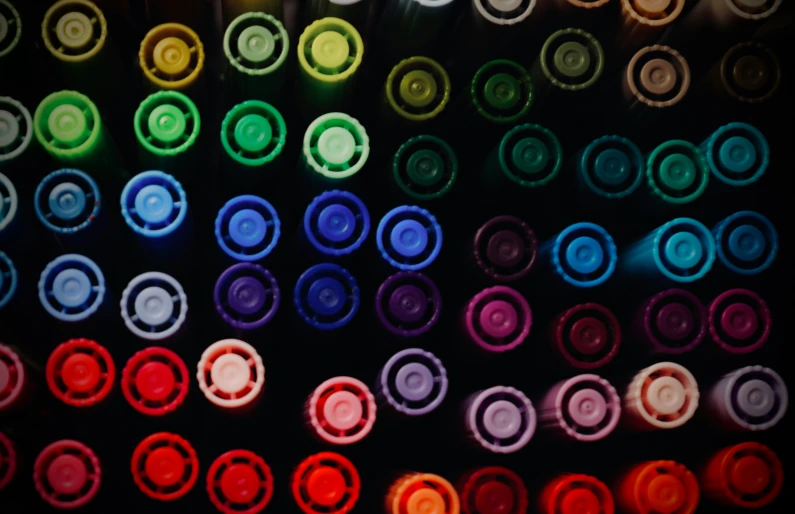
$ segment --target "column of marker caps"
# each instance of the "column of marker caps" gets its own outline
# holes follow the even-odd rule
[[[592,374],[583,374],[557,383],[543,396],[538,409],[539,422],[542,427],[562,439],[584,442],[598,441],[610,435],[617,428],[621,412],[621,400],[615,389],[607,380]]]
[[[108,350],[95,341],[86,339],[72,339],[57,346],[50,355],[46,365],[45,374],[48,388],[55,397],[65,404],[73,407],[84,408],[95,406],[106,399],[114,386],[116,377],[116,367]]]
[[[510,129],[503,137],[500,142],[490,153],[485,163],[484,182],[493,187],[501,187],[505,189],[534,188],[548,184],[558,175],[563,165],[563,151],[559,140],[553,132],[539,125],[533,124],[522,124]]]
[[[431,279],[420,273],[407,271],[403,271],[390,276],[379,286],[375,299],[376,313],[381,324],[392,334],[399,337],[412,337],[419,336],[428,332],[435,326],[439,319],[442,307],[442,300],[440,290]]]
[[[196,174],[195,168],[199,163],[201,155],[199,140],[201,129],[201,116],[195,103],[186,95],[177,91],[158,91],[142,101],[135,113],[133,122],[141,167],[146,170],[158,170],[174,174],[179,173],[187,179]]]
[[[644,0],[621,0],[622,24],[617,33],[615,44],[617,48],[624,50],[631,50],[646,44],[652,43],[659,39],[670,25],[675,22],[685,7],[685,0],[674,0],[663,2]]]
[[[384,117],[386,121],[395,120],[405,124],[416,124],[430,121],[440,115],[445,109],[450,100],[451,88],[451,82],[447,71],[436,61],[427,57],[415,56],[403,60],[393,67],[386,80],[384,88]]]
[[[673,288],[658,293],[642,302],[635,317],[636,337],[655,353],[674,354],[685,353],[694,349],[702,342],[707,333],[707,311],[702,301],[688,290]]]
[[[33,132],[33,120],[28,109],[20,102],[8,96],[0,96],[0,122],[5,127],[0,135],[0,172],[6,171],[10,173],[10,169],[20,169],[26,162],[30,163],[35,156],[36,147],[30,145],[34,141]]]
[[[278,20],[283,21],[284,11],[284,0],[222,0],[221,4],[224,23],[228,25],[234,20],[242,15],[252,13],[263,13],[272,16]]]
[[[580,189],[587,198],[588,202],[596,206],[630,197],[640,188],[644,180],[646,160],[637,145],[627,138],[617,135],[609,135],[595,139],[582,150],[576,154],[575,163],[577,178]]]
[[[453,486],[444,478],[435,474],[414,472],[406,474],[391,484],[385,499],[386,514],[421,514],[423,510],[432,512],[436,514],[460,514],[461,508],[458,494]]]
[[[624,414],[623,419],[629,427],[639,430],[673,429],[682,426],[692,418],[699,404],[699,391],[697,382],[690,371],[678,364],[670,362],[660,362],[638,372],[627,387],[623,400]]]
[[[102,471],[99,459],[93,450],[81,442],[73,440],[60,440],[47,445],[38,455],[34,464],[33,477],[34,485],[42,500],[56,509],[72,509],[85,506],[95,497],[101,487]]]
[[[526,222],[514,216],[501,215],[490,219],[478,228],[472,240],[472,255],[476,265],[485,276],[492,280],[502,283],[507,283],[520,280],[527,276],[536,265],[538,253],[538,242],[534,232]]]
[[[253,346],[243,341],[235,339],[225,339],[216,342],[209,346],[202,354],[197,367],[197,378],[200,389],[207,399],[213,404],[223,409],[240,411],[253,407],[260,396],[265,385],[265,369],[263,361]]]
[[[460,497],[461,511],[464,514],[526,514],[529,506],[528,491],[522,478],[508,468],[497,466],[488,466],[474,469],[464,474],[455,484]]]
[[[566,364],[578,369],[595,369],[603,366],[612,361],[619,351],[622,341],[622,332],[617,317],[607,308],[597,303],[584,303],[571,307],[554,318],[549,329],[549,337],[555,352],[561,356]]]
[[[731,354],[746,354],[759,349],[766,343],[770,336],[772,323],[771,312],[764,299],[754,292],[746,289],[731,289],[717,296],[708,306],[708,325],[710,336],[720,349]]]
[[[23,40],[23,19],[13,2],[9,0],[0,0],[0,27],[4,27],[0,32],[0,66],[5,71],[0,78],[0,89],[3,95],[12,95],[20,97],[29,93],[28,89],[38,77],[38,70],[35,66],[27,71],[37,74],[28,80],[21,79],[24,66],[24,58],[27,53],[28,31],[29,20],[25,19],[24,38]],[[26,95],[24,100],[29,101]]]
[[[153,28],[145,36],[141,43],[138,58],[143,75],[146,88],[155,91],[162,89],[185,92],[195,99],[201,99],[203,95],[203,74],[205,63],[205,51],[197,33],[187,26],[176,23],[164,23]]]
[[[360,33],[364,33],[366,28],[370,12],[372,1],[368,0],[310,0],[309,13],[309,20],[314,20],[321,19],[325,17],[333,17],[343,19],[352,24]]]
[[[387,53],[394,58],[399,58],[411,55],[421,55],[434,51],[434,45],[439,39],[439,35],[445,32],[454,20],[459,8],[464,3],[460,0],[396,0],[388,3],[384,9],[376,31],[384,46]]]
[[[570,28],[553,33],[544,43],[539,55],[531,68],[531,73],[535,90],[537,96],[564,93],[579,93],[592,87],[600,78],[603,72],[605,64],[605,55],[601,44],[593,35],[580,29]]]
[[[0,376],[5,377],[0,386],[0,413],[9,412],[24,407],[24,403],[28,398],[32,384],[27,365],[22,360],[19,356],[12,348],[0,343]]]
[[[707,76],[708,88],[709,92],[716,92],[736,107],[743,106],[755,106],[765,102],[775,95],[781,83],[781,64],[777,55],[764,45],[758,42],[742,42],[729,49],[718,62],[714,64]]]

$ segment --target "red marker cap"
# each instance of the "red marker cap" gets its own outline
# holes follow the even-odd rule
[[[614,499],[609,489],[603,482],[592,476],[581,474],[565,474],[547,483],[541,494],[540,509],[541,514],[613,514],[615,510]]]
[[[139,443],[133,453],[131,464],[131,470],[135,483],[144,494],[156,500],[165,501],[175,500],[185,495],[193,486],[197,479],[199,471],[199,463],[196,453],[190,444],[184,439],[177,435],[165,432],[160,432],[149,436]]]
[[[338,445],[344,445],[361,441],[371,430],[376,420],[376,408],[375,397],[364,383],[352,377],[336,377],[326,381],[316,388],[314,392],[310,397],[306,407],[307,416],[314,431],[323,441]]]
[[[755,442],[746,442],[722,449],[711,457],[702,476],[702,486],[707,497],[714,502],[733,507],[750,508],[762,508],[772,502],[781,492],[783,481],[783,472],[782,465],[776,454],[766,446]]]
[[[42,450],[34,463],[34,482],[36,489],[43,500],[52,506],[59,509],[72,509],[86,505],[97,494],[101,480],[101,472],[99,460],[93,451],[82,443],[72,440],[61,440],[51,444]]]
[[[130,405],[136,410],[146,415],[153,416],[159,416],[174,411],[184,400],[187,394],[189,386],[189,377],[187,367],[180,357],[172,351],[161,347],[151,347],[138,352],[129,359],[122,373],[121,386],[124,396]]]
[[[694,474],[683,465],[673,461],[665,461],[659,460],[645,462],[634,467],[621,481],[618,488],[618,502],[622,510],[628,514],[691,514],[695,511],[699,501],[699,486]]]
[[[112,389],[116,373],[115,365],[110,354],[107,349],[92,340],[82,338],[70,340],[57,346],[49,357],[46,367],[46,378],[48,387],[56,398],[68,405],[76,407],[89,407],[98,403],[105,399]]]
[[[571,366],[581,369],[592,369],[600,367],[610,362],[617,355],[622,339],[622,334],[620,325],[614,314],[607,308],[595,303],[586,303],[577,305],[567,310],[555,318],[550,327],[550,337],[553,344],[563,357]]]
[[[303,460],[296,469],[292,476],[291,487],[293,497],[301,511],[306,514],[344,514],[349,512],[355,505],[359,497],[360,489],[360,479],[356,468],[349,460],[339,454],[331,452],[323,452],[311,456]]]
[[[210,467],[207,474],[207,490],[211,501],[219,511],[225,514],[256,514],[262,511],[270,502],[273,492],[273,478],[270,468],[261,457],[248,450],[233,450],[225,453],[216,459]]]
[[[13,406],[20,398],[24,389],[26,376],[25,369],[21,360],[12,349],[4,345],[0,344],[0,412]]]
[[[386,510],[387,514],[460,514],[460,503],[458,494],[450,483],[442,477],[434,474],[422,473],[412,473],[406,475],[394,482],[387,497]]]
[[[494,466],[480,468],[464,476],[460,490],[461,511],[465,514],[526,514],[529,502],[527,490],[522,479],[515,472],[503,467]]]
[[[3,490],[9,483],[15,474],[16,468],[16,453],[12,442],[0,431],[0,490]]]

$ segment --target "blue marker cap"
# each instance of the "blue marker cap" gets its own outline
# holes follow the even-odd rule
[[[766,171],[770,162],[770,150],[767,140],[760,131],[753,126],[745,123],[731,123],[718,129],[701,145],[703,151],[706,155],[711,170],[714,176],[723,183],[734,186],[744,186],[757,181]]]
[[[370,218],[368,210],[364,204],[358,197],[351,193],[343,191],[328,191],[316,197],[308,207],[304,216],[304,230],[307,237],[312,246],[323,254],[334,256],[346,255],[361,247],[370,230]]]
[[[620,136],[613,135],[599,138],[590,143],[582,153],[577,163],[577,167],[579,176],[591,191],[601,196],[611,199],[626,197],[638,189],[642,181],[645,170],[645,164],[643,155],[638,147],[630,140]]]
[[[4,174],[0,173],[0,233],[2,233],[5,228],[10,225],[16,215],[18,204],[18,199],[16,191],[12,183]]]
[[[149,238],[161,238],[173,233],[183,222],[187,214],[188,204],[186,194],[180,183],[172,176],[160,171],[147,171],[134,176],[125,186],[121,195],[121,212],[128,226],[137,233]]]
[[[172,276],[159,272],[148,272],[140,275],[131,280],[123,292],[120,304],[121,308],[121,315],[127,327],[132,333],[141,338],[152,341],[163,340],[175,334],[185,322],[188,310],[187,297],[181,285]]]
[[[74,169],[60,169],[49,174],[38,184],[34,197],[34,205],[37,216],[42,223],[51,231],[62,234],[72,234],[83,230],[92,224],[100,213],[101,197],[97,184],[89,175],[82,171]]]
[[[566,282],[575,286],[584,288],[597,286],[605,282],[614,272],[617,260],[617,250],[612,238],[606,230],[594,223],[578,223],[568,227],[555,237],[551,247],[551,258],[554,269]]]
[[[104,299],[105,289],[105,279],[99,267],[90,259],[84,256],[76,254],[67,254],[59,257],[49,263],[41,274],[38,286],[38,291],[40,302],[47,312],[60,321],[73,322],[84,320],[96,312]]]
[[[16,268],[11,260],[4,252],[0,251],[0,309],[2,309],[12,298],[16,292],[18,280]]]
[[[721,221],[713,230],[717,247],[717,255],[721,262],[732,271],[744,275],[753,275],[768,269],[774,260],[778,252],[779,244],[777,232],[773,225],[764,215],[751,211],[742,211],[734,214]]]
[[[332,330],[342,327],[350,321],[358,310],[360,299],[359,289],[355,279],[347,270],[335,264],[326,264],[314,265],[304,272],[299,278],[296,284],[294,294],[294,300],[298,313],[309,325],[322,330]]]
[[[280,222],[275,209],[270,203],[259,197],[252,195],[242,195],[229,200],[220,210],[215,221],[215,234],[218,244],[225,253],[234,259],[242,261],[255,261],[263,258],[270,254],[278,242],[280,235]]]
[[[400,206],[389,211],[381,220],[377,229],[376,239],[378,248],[385,260],[398,269],[409,271],[415,271],[425,268],[435,260],[441,251],[442,243],[442,231],[434,216],[426,210],[416,206]]]

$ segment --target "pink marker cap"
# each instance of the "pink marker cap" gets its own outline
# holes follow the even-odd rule
[[[631,427],[643,430],[679,428],[693,417],[699,402],[699,392],[697,383],[691,372],[681,365],[671,362],[660,362],[642,370],[633,378],[624,396],[624,418]]]
[[[525,446],[531,440],[536,428],[536,413],[531,402],[524,393],[512,387],[496,386],[471,395],[467,402],[465,417],[465,426],[469,435],[479,447],[491,452],[504,454],[516,452]]]
[[[375,398],[366,385],[357,379],[350,377],[339,376],[327,380],[317,387],[310,397],[306,406],[306,413],[310,424],[317,435],[324,441],[332,444],[341,445],[351,444],[362,440],[371,431],[376,419],[376,405]]]
[[[21,398],[26,382],[26,375],[25,368],[20,358],[12,349],[7,346],[0,344],[0,412],[11,407]]]
[[[16,453],[13,445],[6,435],[0,432],[0,491],[6,487],[14,476],[17,465]]]
[[[743,354],[751,352],[764,345],[770,335],[772,319],[770,311],[764,300],[754,292],[744,289],[732,289],[718,296],[709,306],[708,311],[709,331],[714,341],[727,352],[735,354]]]
[[[499,353],[513,349],[522,343],[528,337],[532,323],[532,312],[526,299],[518,291],[502,285],[485,289],[473,297],[469,302],[465,310],[464,319],[467,335],[480,347],[488,351]]]
[[[783,379],[774,370],[761,366],[748,366],[730,372],[713,385],[706,397],[707,408],[711,418],[719,423],[722,428],[746,431],[759,431],[772,428],[783,418],[788,406],[788,391]]]
[[[198,364],[197,377],[200,389],[211,403],[226,409],[239,409],[249,406],[261,393],[265,383],[265,369],[262,359],[253,347],[246,342],[236,339],[224,339],[210,345],[203,353]]]
[[[539,415],[543,427],[577,440],[586,442],[600,440],[610,434],[617,426],[621,412],[621,401],[615,389],[609,382],[594,374],[583,374],[558,383],[549,390],[542,400]]]
[[[99,489],[101,480],[101,472],[99,460],[93,451],[82,443],[72,440],[61,440],[51,444],[42,450],[34,463],[34,483],[37,491],[43,500],[52,506],[59,509],[71,509],[84,506],[96,495]]]

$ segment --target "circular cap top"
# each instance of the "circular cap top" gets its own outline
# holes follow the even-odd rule
[[[327,399],[323,407],[323,414],[326,421],[333,429],[344,431],[352,429],[362,420],[363,410],[362,404],[358,397],[354,393],[347,391],[337,391],[330,395]]]
[[[91,282],[87,274],[81,270],[70,268],[59,272],[54,279],[52,287],[52,292],[57,302],[65,307],[72,308],[78,307],[82,305],[87,301],[91,294],[92,289]]]
[[[604,348],[608,341],[609,337],[608,331],[604,322],[596,318],[590,317],[586,317],[580,319],[573,323],[569,332],[569,340],[574,348],[579,352],[586,355],[593,355],[598,353]]]
[[[605,184],[611,186],[618,186],[627,180],[632,170],[632,163],[629,156],[624,152],[615,148],[607,148],[599,153],[596,157],[594,165],[594,171],[598,179]]]
[[[134,302],[134,307],[135,315],[139,318],[142,323],[152,327],[157,327],[167,322],[172,317],[174,305],[171,296],[167,290],[157,286],[150,286],[139,292]]]
[[[160,185],[152,184],[144,187],[138,191],[134,200],[136,212],[145,224],[158,224],[168,219],[173,212],[174,204],[171,194],[168,189]]]
[[[229,234],[234,243],[245,248],[251,248],[256,246],[264,240],[267,234],[267,224],[263,216],[258,211],[251,209],[241,209],[232,215],[228,224]]]
[[[61,495],[75,495],[81,491],[88,480],[88,470],[85,464],[79,457],[69,454],[63,454],[52,460],[46,471],[47,481],[55,493]]]
[[[84,134],[87,128],[87,121],[85,115],[78,106],[70,104],[59,105],[53,109],[48,118],[47,123],[48,128],[54,139],[66,144],[72,143],[80,139]]]
[[[757,456],[753,455],[748,455],[738,458],[730,463],[728,473],[728,478],[732,488],[742,495],[757,495],[763,492],[770,484],[772,477],[772,473],[769,465],[764,460]]]
[[[86,393],[92,391],[100,381],[102,371],[99,364],[95,358],[90,355],[82,353],[75,353],[67,358],[61,366],[61,378],[68,390],[80,393]]]
[[[320,158],[330,164],[337,165],[345,164],[351,160],[355,154],[356,150],[356,141],[354,135],[347,129],[343,127],[329,127],[321,133],[317,143],[317,147]]]
[[[167,75],[179,75],[186,71],[190,64],[191,58],[191,54],[190,49],[187,43],[178,37],[166,37],[158,41],[153,51],[153,59],[155,67],[163,73]]]
[[[567,77],[576,78],[585,74],[590,67],[591,57],[587,47],[580,43],[575,41],[567,41],[560,45],[554,53],[553,60],[556,70]]]
[[[683,191],[692,185],[696,180],[698,173],[696,165],[691,158],[684,154],[678,153],[673,153],[665,158],[660,165],[659,172],[662,183],[667,187],[676,191]]]
[[[518,434],[522,424],[522,414],[517,405],[505,400],[499,400],[488,405],[483,415],[483,422],[485,430],[492,436],[499,439],[508,439]]]
[[[430,187],[437,183],[443,178],[445,169],[444,160],[440,154],[434,150],[422,148],[412,153],[407,162],[406,169],[409,179],[413,182],[424,187]]]
[[[423,488],[417,490],[410,495],[407,501],[406,510],[408,514],[446,514],[447,512],[444,499],[440,493],[432,489],[427,488]]]
[[[346,491],[347,487],[345,478],[339,469],[326,466],[315,469],[307,476],[305,484],[307,494],[312,502],[320,505],[329,507],[337,504],[342,498]]]
[[[506,229],[495,233],[488,239],[486,255],[490,262],[498,266],[508,268],[518,265],[525,257],[525,246],[526,244],[521,235],[514,231]]]
[[[753,379],[742,384],[737,392],[737,401],[740,408],[744,413],[752,417],[762,417],[767,415],[772,411],[775,406],[776,393],[768,383],[759,379]]]
[[[522,0],[487,0],[490,7],[498,11],[505,13],[510,13],[514,11],[520,7],[522,3]]]
[[[4,148],[9,147],[16,141],[19,136],[19,124],[15,116],[10,112],[6,110],[0,110],[0,148]]]
[[[185,458],[181,455],[179,451],[171,447],[160,447],[153,450],[146,458],[144,463],[144,467],[147,478],[157,485],[164,488],[172,486],[180,482],[185,470]]]
[[[731,72],[733,80],[743,89],[750,91],[758,91],[767,85],[770,79],[770,70],[768,64],[762,59],[755,55],[745,55],[736,60]]]
[[[323,277],[316,280],[309,286],[308,297],[310,307],[318,314],[325,316],[332,316],[338,313],[342,310],[346,303],[347,294],[344,286],[338,279],[331,277]]]
[[[655,15],[664,14],[673,0],[634,0],[634,4],[637,9],[647,15]]]
[[[245,357],[234,353],[229,353],[220,356],[213,362],[210,372],[212,382],[222,393],[231,394],[238,393],[246,388],[251,379],[251,374],[250,367]]]
[[[674,88],[676,84],[678,76],[677,70],[672,63],[665,59],[657,58],[652,59],[645,63],[640,72],[640,81],[643,88],[646,92],[656,95],[664,95],[671,92]]]
[[[511,158],[512,164],[522,172],[528,174],[534,174],[543,171],[546,167],[549,161],[549,150],[544,142],[536,138],[530,137],[526,137],[517,142],[514,146],[511,152]]]
[[[412,219],[409,219],[398,222],[393,228],[390,235],[390,242],[393,249],[402,256],[407,257],[415,257],[424,252],[428,244],[428,233],[425,227],[418,221]]]
[[[594,427],[600,424],[604,419],[607,414],[607,404],[603,395],[593,389],[582,389],[575,393],[569,401],[567,408],[570,416],[578,426],[587,427]]]
[[[480,313],[479,320],[480,327],[489,336],[498,339],[506,338],[515,331],[519,323],[518,314],[514,306],[508,302],[503,300],[493,300],[484,306]]]
[[[730,172],[735,173],[744,173],[753,168],[757,161],[757,151],[755,146],[748,138],[740,136],[734,136],[723,142],[718,152],[718,158],[721,166]]]
[[[565,493],[560,501],[560,512],[563,514],[599,514],[604,512],[602,503],[597,495],[589,489],[583,488],[576,488]]]
[[[483,94],[487,102],[494,107],[501,110],[508,110],[514,108],[521,99],[522,88],[520,82],[512,75],[505,73],[497,73],[490,77],[484,85]]]
[[[402,100],[411,107],[420,108],[426,107],[433,102],[437,94],[438,87],[437,82],[431,73],[423,70],[412,70],[405,74],[402,78],[399,85],[399,94]]]
[[[759,317],[756,311],[751,306],[744,303],[735,303],[728,306],[721,315],[720,320],[721,328],[731,337],[735,339],[742,340],[750,337],[758,330],[759,322]]]
[[[657,313],[655,321],[656,328],[669,340],[678,341],[683,339],[691,333],[695,325],[695,318],[692,310],[687,306],[681,303],[670,303],[661,308]]]
[[[350,44],[343,34],[338,32],[329,30],[321,33],[313,40],[311,47],[311,53],[312,59],[317,66],[321,68],[332,70],[343,67],[350,55]]]
[[[164,104],[156,107],[150,114],[148,120],[148,128],[151,135],[156,139],[164,143],[172,143],[180,139],[184,136],[187,124],[184,113],[175,105]]]
[[[581,236],[573,240],[568,246],[566,250],[566,260],[568,265],[577,273],[586,275],[597,271],[602,265],[604,261],[604,252],[598,241],[591,237],[587,236]]]
[[[474,502],[476,514],[510,514],[514,512],[514,507],[516,503],[516,496],[512,488],[508,485],[499,481],[494,480],[481,485],[476,491]]]
[[[61,45],[72,50],[77,50],[84,47],[93,40],[94,30],[91,20],[84,13],[73,11],[64,14],[58,21],[55,28],[56,37]]]
[[[421,363],[415,362],[411,362],[401,367],[398,371],[395,379],[395,383],[397,390],[402,397],[409,401],[416,402],[424,400],[431,394],[434,384],[434,379],[433,374],[427,366]]]
[[[665,514],[670,514],[675,512],[683,506],[687,498],[687,492],[684,483],[678,478],[672,475],[658,475],[650,481],[647,488],[646,495],[647,499],[652,510]]]
[[[254,277],[245,276],[239,278],[232,282],[227,291],[227,300],[231,308],[239,314],[246,316],[255,314],[263,309],[268,296],[268,294],[262,282]]]
[[[164,363],[156,361],[152,361],[146,363],[139,369],[134,378],[136,390],[140,393],[143,398],[151,402],[161,402],[166,400],[174,390],[176,385],[176,378],[171,368]]]
[[[352,210],[344,204],[331,204],[322,209],[318,217],[317,225],[320,232],[324,238],[336,243],[342,242],[348,239],[354,235],[356,227],[356,218]]]
[[[54,187],[50,192],[48,199],[48,205],[53,215],[60,220],[72,220],[81,214],[84,210],[86,206],[86,194],[80,186],[71,182],[64,182]]]
[[[428,299],[424,291],[415,285],[408,284],[399,287],[394,290],[390,296],[389,301],[389,311],[393,315],[402,323],[414,323],[418,322],[424,318],[428,309]]]
[[[260,489],[262,482],[257,472],[251,465],[239,463],[235,463],[227,467],[222,474],[219,481],[220,487],[224,497],[230,502],[240,504],[245,504],[253,501]]]
[[[656,412],[662,415],[670,415],[679,412],[684,405],[687,398],[687,393],[682,383],[674,377],[664,376],[656,379],[649,385],[646,395],[646,399]]]
[[[237,44],[237,48],[240,55],[244,59],[252,63],[257,63],[264,62],[272,56],[276,48],[276,44],[274,36],[267,28],[261,25],[252,25],[243,30],[238,37]]]
[[[679,232],[675,234],[666,242],[664,250],[665,257],[671,264],[674,267],[684,270],[690,269],[696,266],[701,260],[703,255],[704,249],[700,240],[696,235],[689,232]]]
[[[749,262],[757,259],[761,257],[765,251],[767,246],[767,240],[764,234],[756,226],[750,225],[742,225],[733,229],[728,238],[729,249],[733,256],[743,261]]]
[[[264,116],[257,114],[247,114],[238,121],[234,128],[234,138],[238,145],[245,151],[255,153],[263,151],[271,142],[273,135],[273,129],[270,123]]]

